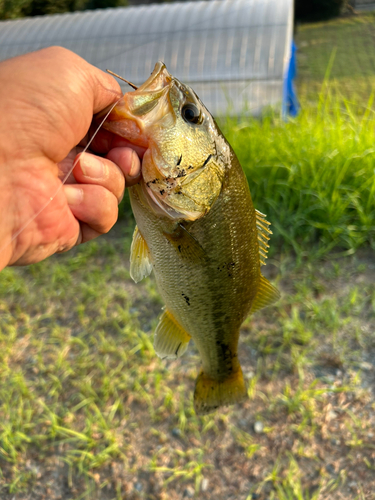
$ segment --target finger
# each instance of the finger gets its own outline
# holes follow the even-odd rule
[[[87,153],[82,153],[77,156],[76,160],[77,162],[73,172],[75,178],[78,183],[99,185],[110,191],[117,199],[119,203],[124,195],[125,183],[124,175],[119,167],[114,162],[109,159],[103,158]],[[128,169],[130,167],[126,165]]]
[[[85,223],[81,223],[80,226],[81,226],[80,233],[80,238],[77,242],[76,245],[78,245],[82,243],[85,243],[91,240],[96,238],[102,234],[94,229],[92,227]]]
[[[102,186],[94,185],[88,185],[80,184],[78,185],[65,185],[64,189],[68,204],[72,213],[80,222],[84,222],[97,232],[101,234],[107,233],[117,221],[118,213],[118,200],[111,192]]]
[[[102,128],[98,132],[90,144],[90,149],[100,154],[104,154],[108,153],[111,149],[119,147],[128,147],[132,149],[137,153],[140,158],[142,158],[147,148],[135,145],[131,143],[125,139],[110,132]],[[94,134],[97,128],[97,125],[93,125],[90,129],[90,138]]]
[[[82,222],[80,224],[79,233],[78,237],[74,245],[75,246],[77,246],[83,243],[85,243],[102,235],[103,234],[95,230],[87,224]],[[55,253],[64,253],[68,251],[72,248],[72,245],[69,246],[58,251]]]
[[[93,114],[95,114],[102,110],[109,105],[119,100],[123,95],[119,84],[110,74],[90,65],[91,66],[89,75],[92,81],[93,103]]]
[[[125,176],[127,186],[132,186],[140,181],[141,173],[141,161],[139,157],[135,151],[129,148],[121,147],[116,147],[118,148],[111,149],[106,158],[110,160],[117,165],[118,165],[121,170]]]

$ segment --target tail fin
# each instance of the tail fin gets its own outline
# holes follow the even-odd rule
[[[225,379],[221,381],[216,380],[211,378],[202,371],[201,371],[196,380],[194,396],[194,407],[197,414],[202,415],[210,413],[214,411],[219,407],[243,402],[247,397],[247,391],[241,368],[240,366],[238,370]]]

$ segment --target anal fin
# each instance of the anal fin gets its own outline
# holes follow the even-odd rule
[[[136,283],[140,281],[151,273],[152,269],[152,264],[150,260],[150,255],[148,247],[146,242],[136,226],[133,234],[133,238],[131,246],[130,263],[130,276]]]
[[[203,415],[211,413],[221,406],[225,406],[237,403],[241,403],[247,399],[247,389],[240,366],[237,370],[228,377],[221,381],[212,378],[205,374],[203,370],[201,371],[196,380],[194,396],[194,408],[197,415]]]
[[[270,305],[277,301],[280,297],[280,292],[261,274],[257,292],[257,293],[254,299],[251,307],[250,314],[254,313],[262,308]]]
[[[191,337],[177,322],[171,313],[167,310],[165,310],[160,319],[154,334],[154,349],[158,356],[164,359],[165,358],[175,359],[183,355],[187,348]]]

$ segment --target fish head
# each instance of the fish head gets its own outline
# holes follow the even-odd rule
[[[106,119],[104,127],[112,132],[125,138],[132,143],[147,148],[142,164],[142,176],[141,187],[143,196],[153,211],[159,215],[181,220],[195,220],[205,215],[220,194],[230,151],[229,147],[219,130],[212,116],[190,87],[181,83],[168,72],[164,63],[158,61],[149,79],[134,91],[125,94]]]

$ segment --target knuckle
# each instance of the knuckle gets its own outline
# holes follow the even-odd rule
[[[76,55],[71,51],[70,50],[60,46],[51,46],[44,49],[44,50],[55,57],[62,58],[71,57]]]

